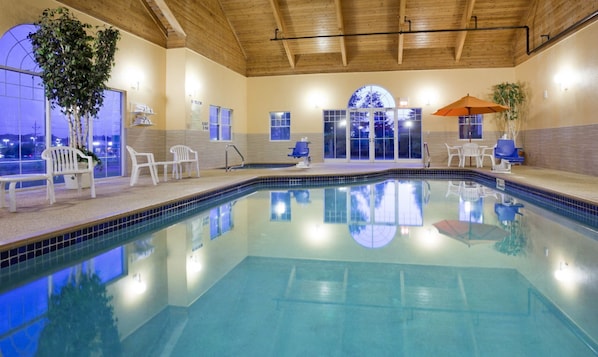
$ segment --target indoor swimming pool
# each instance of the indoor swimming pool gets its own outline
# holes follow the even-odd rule
[[[106,356],[581,356],[594,356],[598,351],[597,227],[579,214],[573,221],[522,195],[471,181],[386,178],[373,181],[327,185],[275,185],[219,198],[195,208],[181,209],[153,221],[140,220],[124,229],[103,232],[100,236],[0,270],[0,356],[69,355],[83,351]]]

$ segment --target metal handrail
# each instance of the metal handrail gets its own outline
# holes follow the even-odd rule
[[[225,150],[225,171],[227,172],[233,169],[234,168],[240,168],[244,166],[245,161],[244,157],[240,152],[237,147],[233,144],[227,144]],[[229,167],[228,162],[228,151],[229,147],[232,147],[237,153],[241,158],[241,165],[233,166]]]
[[[424,168],[429,168],[430,166],[431,159],[429,149],[428,143],[426,142],[424,142],[424,153],[423,164]]]

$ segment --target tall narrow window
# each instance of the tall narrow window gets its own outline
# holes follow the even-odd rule
[[[270,112],[270,141],[286,141],[290,140],[290,132],[291,112]]]
[[[324,158],[329,159],[343,159],[347,157],[346,147],[347,131],[347,110],[323,110],[323,116],[324,120],[323,124],[324,126],[323,130],[324,134]]]
[[[464,116],[459,116],[459,139],[463,140],[478,139],[482,139],[483,127],[483,117],[480,113],[476,115]]]
[[[209,120],[210,132],[210,141],[232,141],[232,109],[222,108],[218,106],[210,105],[210,116]]]

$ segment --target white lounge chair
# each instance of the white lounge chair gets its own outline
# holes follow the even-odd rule
[[[197,173],[197,177],[200,177],[198,153],[187,146],[183,145],[175,145],[170,148],[170,152],[174,155],[174,159],[176,174],[176,178],[182,178],[183,164],[186,168],[187,174],[190,178],[192,170],[191,167],[194,166]]]
[[[62,175],[73,175],[77,177],[78,187],[78,193],[81,194],[82,190],[82,176],[87,173],[90,178],[90,189],[92,198],[96,198],[94,175],[94,167],[93,158],[84,154],[82,151],[76,148],[64,146],[49,147],[43,151],[41,156],[46,162],[47,175],[51,177]],[[48,189],[54,191],[54,186],[49,184]],[[54,192],[49,193],[50,198],[54,197]]]

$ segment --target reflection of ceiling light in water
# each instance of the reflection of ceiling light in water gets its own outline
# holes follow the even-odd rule
[[[141,279],[141,275],[139,273],[132,276],[135,283],[134,288],[135,293],[139,294],[143,294],[146,291],[147,287],[146,283]]]
[[[422,233],[424,234],[419,235],[419,240],[424,247],[427,248],[433,248],[437,246],[438,246],[441,241],[437,232],[437,230],[434,230],[430,228],[428,228]]]
[[[199,254],[192,254],[189,259],[189,269],[193,272],[197,272],[201,271],[203,267],[201,263],[201,261],[198,255]]]
[[[470,201],[466,201],[462,204],[464,204],[464,211],[468,213],[471,212],[472,208],[471,206],[471,202]]]
[[[316,224],[312,227],[310,237],[313,240],[318,240],[322,238],[323,233],[320,225],[318,224]]]
[[[284,202],[278,202],[275,207],[275,212],[277,215],[281,215],[285,213],[286,211],[286,206]]]
[[[556,280],[564,282],[571,280],[572,278],[571,270],[566,262],[560,262],[559,264],[559,268],[554,272],[554,276]]]

